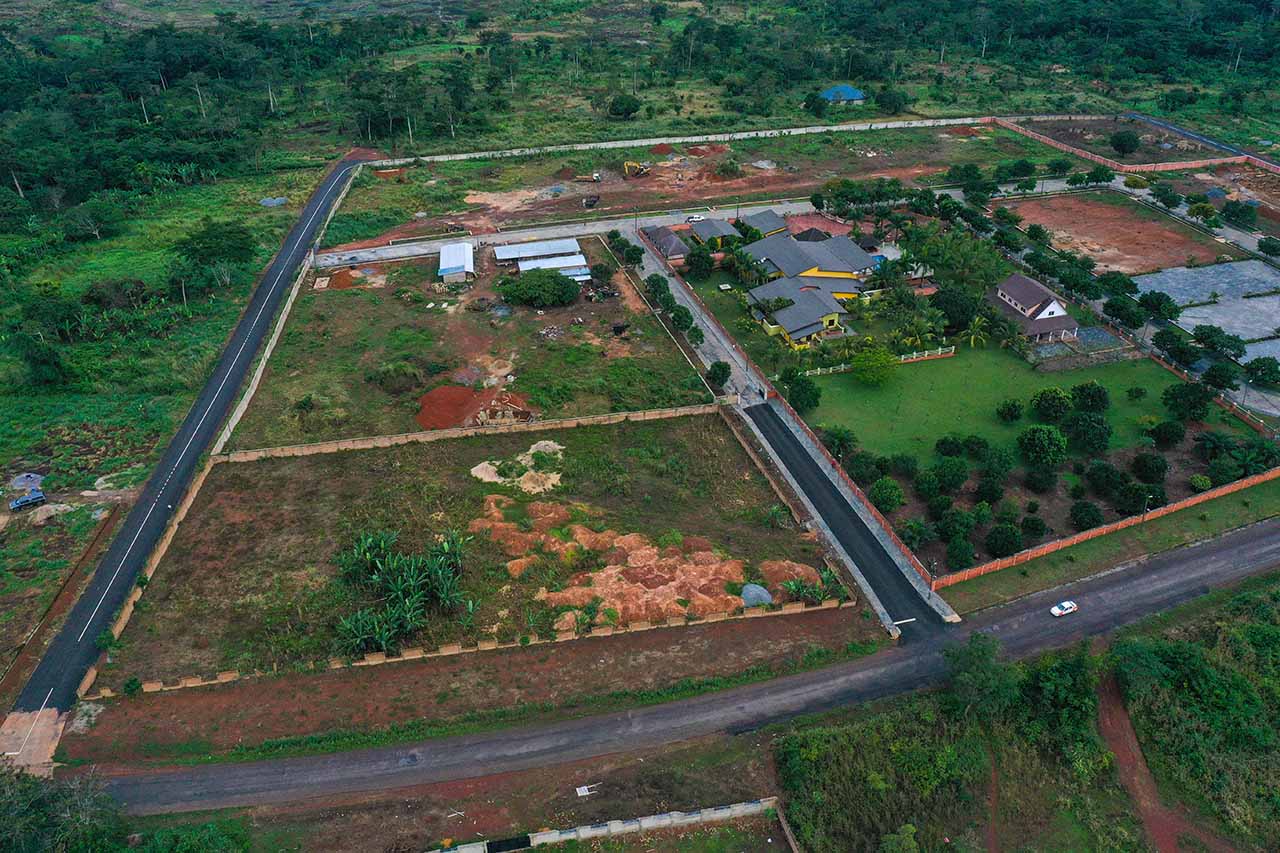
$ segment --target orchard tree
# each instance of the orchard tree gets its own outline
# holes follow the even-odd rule
[[[867,497],[880,512],[887,515],[901,507],[905,502],[905,497],[900,485],[893,478],[885,476],[877,480],[867,492]]]
[[[1018,438],[1018,447],[1024,459],[1030,466],[1050,468],[1060,465],[1067,459],[1068,440],[1056,426],[1048,425],[1034,425],[1023,431]]]
[[[1087,382],[1078,384],[1071,388],[1071,396],[1076,408],[1082,411],[1099,413],[1107,410],[1110,405],[1110,399],[1108,389],[1096,380],[1092,380]]]
[[[1073,404],[1072,395],[1063,389],[1056,387],[1049,387],[1036,392],[1031,398],[1031,408],[1039,419],[1051,423],[1061,422],[1071,410]]]
[[[1164,389],[1161,399],[1173,419],[1181,421],[1204,421],[1208,416],[1210,406],[1216,395],[1212,388],[1199,383],[1180,383]]]

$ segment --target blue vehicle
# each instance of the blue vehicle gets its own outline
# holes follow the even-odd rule
[[[11,512],[17,512],[23,509],[40,505],[45,503],[47,499],[42,490],[36,489],[32,489],[25,494],[9,502],[8,506]]]

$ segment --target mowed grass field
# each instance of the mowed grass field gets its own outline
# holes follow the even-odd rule
[[[879,388],[864,386],[847,373],[815,377],[822,390],[821,404],[806,419],[814,425],[843,425],[852,429],[865,449],[881,455],[912,454],[925,461],[933,454],[934,441],[948,434],[977,435],[1014,451],[1018,434],[1034,421],[1028,418],[1009,424],[1001,422],[994,413],[999,403],[1012,397],[1025,403],[1039,389],[1056,386],[1065,388],[1095,380],[1110,391],[1111,406],[1106,415],[1113,428],[1111,447],[1118,449],[1137,446],[1147,425],[1143,418],[1167,419],[1160,397],[1163,391],[1181,380],[1147,358],[1055,373],[1040,373],[1012,353],[997,347],[971,348],[960,345],[954,357],[898,366],[889,382]],[[1238,431],[1244,428],[1238,421],[1215,408],[1208,422],[1216,429]],[[1125,393],[1134,386],[1146,389],[1146,395],[1135,402]]]
[[[483,514],[486,495],[504,495],[516,502],[503,516],[528,531],[530,496],[512,485],[479,481],[468,472],[480,462],[508,460],[542,439],[563,444],[562,484],[536,498],[569,507],[571,518],[591,528],[641,533],[666,547],[691,536],[705,537],[718,552],[747,561],[748,567],[768,559],[789,559],[821,567],[819,546],[779,521],[778,498],[721,419],[712,415],[631,424],[476,437],[381,449],[215,465],[101,677],[103,685],[118,690],[128,678],[167,678],[234,668],[243,670],[285,668],[334,656],[337,620],[364,604],[338,581],[334,557],[364,531],[399,531],[401,550],[418,554],[446,530],[464,530]],[[508,554],[482,532],[469,545],[461,579],[462,595],[478,604],[470,624],[446,615],[435,618],[409,643],[429,646],[492,635],[507,641],[531,634],[547,635],[557,613],[534,598],[539,588],[558,589],[577,571],[603,568],[602,555],[580,548],[572,559],[542,555],[516,579],[507,571]]]

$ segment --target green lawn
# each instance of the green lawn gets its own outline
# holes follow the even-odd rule
[[[1160,396],[1164,389],[1179,382],[1176,376],[1146,359],[1055,373],[1040,373],[1012,353],[994,346],[976,349],[960,346],[955,357],[899,366],[890,382],[876,389],[859,383],[848,373],[816,378],[822,390],[822,403],[806,418],[814,425],[842,425],[853,429],[863,448],[881,455],[908,453],[925,460],[932,455],[935,440],[949,433],[976,434],[993,443],[1012,447],[1018,434],[1031,422],[1026,418],[1008,425],[998,420],[994,410],[1004,399],[1017,398],[1025,403],[1039,389],[1056,386],[1065,388],[1095,379],[1109,389],[1112,403],[1107,416],[1114,429],[1112,448],[1138,445],[1145,427],[1142,418],[1166,419]],[[1242,429],[1237,421],[1215,410],[1209,420],[1215,427],[1231,430]],[[1131,387],[1147,388],[1146,396],[1134,402],[1125,393]]]
[[[942,595],[957,612],[964,614],[1088,576],[1127,561],[1213,537],[1229,530],[1280,514],[1280,481],[1273,481],[1130,528],[1097,538],[1011,568],[957,584],[944,590]]]

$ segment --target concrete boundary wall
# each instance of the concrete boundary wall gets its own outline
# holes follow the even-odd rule
[[[931,587],[935,590],[1018,565],[1072,546],[1162,517],[1278,478],[1280,474],[1280,467],[1269,470],[1149,511],[1143,514],[1131,516],[1112,523],[1094,528],[1023,551],[1006,558],[990,561],[981,565],[942,576],[933,580]]]
[[[449,439],[485,435],[534,432],[572,428],[582,426],[658,420],[699,415],[714,414],[722,405],[737,405],[738,395],[726,395],[711,403],[680,407],[615,413],[582,417],[497,425],[454,428],[384,436],[375,436],[327,441],[309,444],[236,451],[214,457],[214,461],[236,463],[255,461],[265,458],[274,458],[319,455],[345,451],[388,447],[416,443],[426,443]]]
[[[779,807],[778,797],[767,797],[763,799],[701,809],[689,812],[675,811],[629,819],[617,820],[591,825],[583,825],[568,829],[546,830],[528,834],[528,846],[513,848],[504,845],[503,849],[525,849],[568,842],[607,838],[636,833],[680,828],[762,815]],[[443,848],[436,848],[430,853],[487,853],[489,842],[481,841]]]
[[[845,601],[830,598],[814,606],[801,602],[790,602],[772,610],[756,608],[735,612],[712,613],[696,619],[673,617],[657,622],[641,621],[615,626],[597,626],[588,634],[580,635],[573,630],[558,632],[554,638],[544,639],[529,635],[527,642],[516,641],[500,642],[493,638],[480,640],[473,646],[464,646],[460,643],[445,644],[433,650],[417,647],[404,648],[397,656],[375,651],[357,659],[331,658],[327,662],[314,664],[311,671],[316,672],[401,662],[559,643],[667,628],[681,628],[727,621],[789,616],[859,606],[856,597]],[[209,676],[196,675],[179,677],[169,681],[151,680],[140,683],[142,693],[155,693],[223,684],[274,674],[266,671],[242,672],[228,669]],[[87,679],[80,693],[82,700],[97,700],[119,696],[114,690],[104,688],[91,695],[86,695],[94,679]],[[140,587],[134,593],[127,608],[129,615],[141,593]],[[117,621],[122,631],[128,616],[122,611],[123,622]]]

